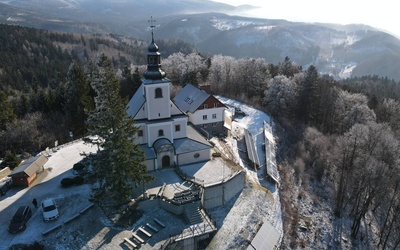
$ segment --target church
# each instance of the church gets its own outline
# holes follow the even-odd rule
[[[134,142],[138,144],[145,154],[148,171],[153,171],[172,166],[178,165],[183,165],[207,161],[211,159],[211,152],[212,146],[194,127],[188,124],[188,116],[181,110],[177,106],[170,98],[170,81],[166,78],[166,74],[161,68],[161,55],[158,47],[154,41],[154,36],[152,31],[152,41],[148,48],[147,59],[147,69],[144,73],[141,85],[128,103],[127,111],[129,116],[133,117],[135,124],[139,129]]]

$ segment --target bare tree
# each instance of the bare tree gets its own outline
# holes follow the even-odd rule
[[[335,209],[335,214],[340,217],[343,207],[345,203],[345,199],[348,193],[348,186],[351,181],[351,177],[354,170],[355,162],[360,153],[362,142],[363,137],[361,136],[365,133],[365,128],[360,125],[355,125],[346,133],[342,136],[338,137],[334,146],[332,163],[336,166],[337,176],[336,204]]]
[[[178,85],[184,85],[188,83],[195,85],[197,85],[205,80],[206,76],[207,67],[206,60],[200,55],[196,53],[185,55],[179,52],[171,55],[167,58],[163,60],[162,64],[164,69],[172,83]]]
[[[375,114],[369,110],[368,105],[368,100],[366,96],[358,93],[354,94],[340,89],[337,93],[337,97],[335,103],[332,115],[334,118],[336,130],[335,132],[342,133],[346,132],[349,129],[356,123],[364,123],[367,121],[374,120]],[[357,108],[354,107],[357,106]]]
[[[209,82],[213,91],[217,93],[222,93],[230,95],[234,95],[234,87],[232,84],[234,77],[234,73],[237,68],[237,60],[233,57],[218,55],[212,56],[210,71],[208,79]]]
[[[264,102],[267,106],[273,115],[283,115],[289,118],[294,118],[295,111],[298,104],[298,85],[293,81],[285,76],[280,75],[275,77],[268,82],[268,89],[264,93],[265,95]]]

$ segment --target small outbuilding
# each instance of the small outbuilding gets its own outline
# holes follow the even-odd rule
[[[39,156],[32,157],[24,161],[9,174],[8,176],[12,178],[14,187],[15,186],[23,186],[28,187],[36,178],[38,173],[40,173],[44,171],[44,166],[48,159],[46,156],[42,155],[37,155]]]

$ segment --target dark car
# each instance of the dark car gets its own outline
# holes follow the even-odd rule
[[[74,176],[76,177],[71,177],[63,178],[61,181],[62,188],[63,187],[67,187],[75,185],[82,185],[84,182],[84,178],[80,176]]]
[[[32,215],[32,212],[30,207],[28,206],[20,206],[17,210],[12,218],[8,227],[8,231],[11,233],[17,233],[26,229],[26,224]]]

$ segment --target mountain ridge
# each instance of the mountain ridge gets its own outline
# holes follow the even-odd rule
[[[278,63],[288,56],[291,60],[304,67],[315,65],[321,73],[328,74],[338,79],[355,76],[374,75],[400,80],[400,73],[397,69],[400,65],[400,40],[392,35],[363,24],[342,25],[338,24],[292,22],[281,19],[266,19],[246,17],[233,15],[249,8],[258,8],[253,6],[246,5],[236,7],[225,4],[209,1],[191,0],[174,0],[166,2],[161,0],[151,0],[146,2],[121,0],[113,3],[109,0],[93,1],[71,0],[65,1],[51,0],[41,1],[37,0],[29,1],[25,0],[11,1],[0,0],[1,9],[0,14],[0,21],[4,23],[65,32],[80,33],[112,33],[130,36],[140,39],[150,40],[149,20],[153,13],[157,13],[155,34],[157,39],[179,39],[197,47],[199,51],[205,54],[221,54],[238,58],[252,57],[263,58],[269,63]]]

